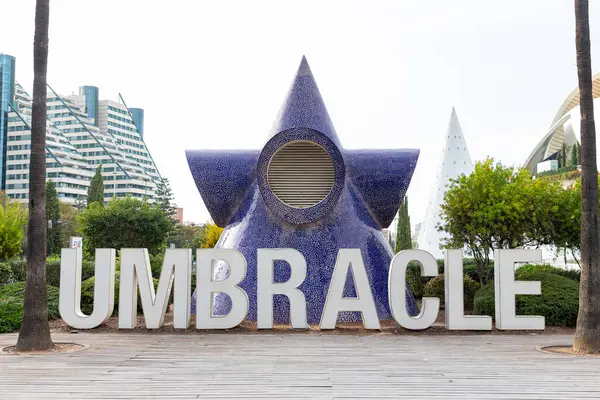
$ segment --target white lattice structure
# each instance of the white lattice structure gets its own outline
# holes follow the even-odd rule
[[[440,242],[444,235],[436,229],[440,221],[440,207],[443,202],[445,192],[450,180],[455,178],[463,174],[467,175],[471,173],[473,169],[473,165],[462,130],[461,129],[457,115],[453,107],[451,114],[437,175],[431,193],[426,212],[419,234],[417,243],[419,248],[428,251],[437,258],[443,258],[443,253],[440,249]]]

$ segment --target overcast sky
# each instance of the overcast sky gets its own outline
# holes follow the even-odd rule
[[[307,57],[344,148],[419,148],[422,152],[408,194],[413,225],[423,218],[452,106],[456,108],[473,161],[491,156],[509,165],[521,165],[545,132],[564,98],[577,84],[573,0],[552,0],[308,1],[255,1],[51,0],[48,83],[61,94],[72,94],[82,85],[98,85],[101,98],[116,99],[120,91],[130,107],[145,108],[145,139],[162,175],[169,178],[186,221],[205,222],[209,217],[187,167],[184,149],[261,148],[303,54]],[[0,51],[17,57],[17,80],[31,91],[33,77],[32,50],[35,0],[0,0]],[[593,1],[590,10],[593,66],[600,69],[600,9],[600,2]]]

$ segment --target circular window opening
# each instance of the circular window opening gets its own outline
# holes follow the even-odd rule
[[[281,202],[290,207],[300,209],[308,208],[316,205],[325,199],[333,187],[335,179],[335,173],[333,161],[325,149],[311,141],[292,141],[281,147],[271,158],[268,168],[268,183],[272,191]]]

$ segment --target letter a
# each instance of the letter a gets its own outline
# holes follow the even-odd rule
[[[361,254],[360,249],[340,249],[334,269],[320,323],[320,329],[334,329],[337,322],[338,313],[341,311],[360,311],[362,315],[363,324],[366,329],[380,329],[379,319],[378,318],[370,285]],[[353,274],[356,293],[356,297],[352,298],[347,298],[343,297],[343,292],[349,268]]]

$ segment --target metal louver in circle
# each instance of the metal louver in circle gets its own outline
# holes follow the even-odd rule
[[[277,198],[289,207],[301,209],[314,206],[325,199],[334,185],[335,177],[334,164],[327,151],[317,144],[311,141],[293,141],[284,145],[272,156],[268,168],[268,182],[271,189]]]

